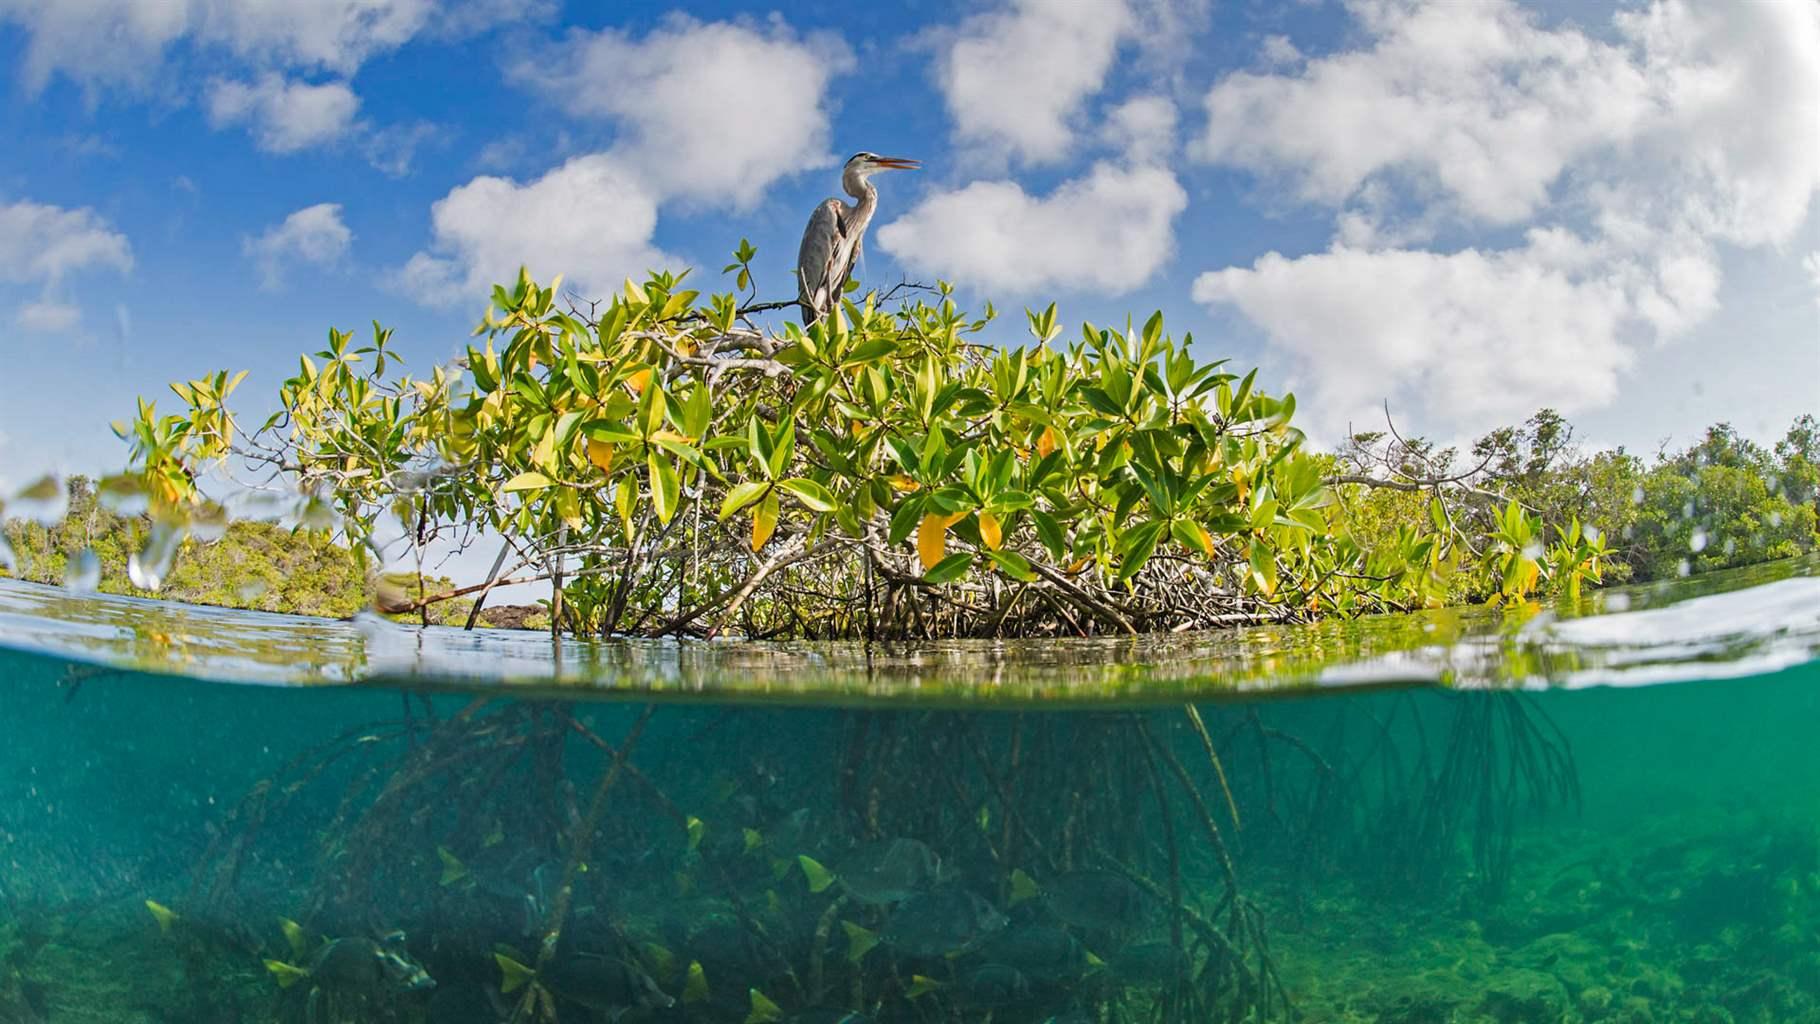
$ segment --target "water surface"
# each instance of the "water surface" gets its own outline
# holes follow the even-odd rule
[[[1788,563],[1661,588],[1604,593],[1575,608],[1441,611],[1360,621],[1153,639],[903,646],[568,641],[555,650],[547,637],[243,614],[0,583],[0,1022],[986,1021],[1751,1022],[1820,1021],[1820,582],[1811,563]]]

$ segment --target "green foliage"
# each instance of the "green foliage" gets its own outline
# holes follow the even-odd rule
[[[1817,549],[1815,498],[1820,491],[1820,431],[1812,414],[1799,417],[1772,451],[1745,439],[1726,423],[1716,424],[1684,451],[1658,453],[1652,465],[1622,450],[1583,453],[1571,446],[1572,429],[1551,410],[1542,410],[1522,427],[1493,432],[1475,446],[1475,454],[1493,454],[1495,476],[1508,484],[1511,495],[1556,522],[1576,518],[1599,527],[1611,549],[1616,578],[1643,581],[1785,558]]]
[[[1636,518],[1626,538],[1625,556],[1641,579],[1664,578],[1794,556],[1817,548],[1815,497],[1820,476],[1814,457],[1815,420],[1812,415],[1800,417],[1772,452],[1742,438],[1727,424],[1713,425],[1701,440],[1682,452],[1664,456],[1641,480]]]
[[[1450,577],[1449,600],[1478,600],[1492,595],[1485,585],[1495,581],[1504,592],[1532,578],[1545,589],[1574,593],[1582,582],[1646,581],[1794,556],[1820,548],[1815,503],[1820,496],[1820,428],[1811,414],[1799,417],[1771,451],[1753,443],[1724,423],[1709,428],[1702,439],[1683,451],[1659,453],[1652,463],[1622,449],[1585,452],[1573,443],[1573,429],[1557,412],[1544,408],[1522,425],[1499,428],[1478,439],[1471,451],[1473,465],[1462,472],[1456,452],[1390,434],[1364,434],[1354,439],[1341,461],[1354,470],[1373,467],[1388,478],[1404,480],[1470,479],[1543,522],[1557,524],[1546,545],[1533,524],[1527,533],[1513,519],[1510,503],[1466,503],[1455,509],[1465,536],[1488,535],[1493,543],[1483,554],[1489,574]],[[1405,490],[1375,489],[1348,505],[1353,532],[1374,547],[1394,547],[1402,526],[1421,513],[1429,492],[1420,485]]]
[[[735,294],[703,296],[674,275],[658,274],[586,312],[556,307],[557,283],[543,288],[522,274],[513,288],[499,287],[460,368],[389,376],[389,332],[375,324],[372,343],[358,347],[340,330],[279,389],[280,410],[259,429],[242,435],[219,401],[233,385],[225,373],[175,387],[185,411],[160,418],[149,403],[119,432],[132,441],[134,475],[161,515],[178,515],[198,495],[191,480],[234,459],[280,472],[333,508],[348,539],[365,540],[388,513],[411,528],[418,543],[480,532],[506,536],[537,578],[553,578],[568,560],[569,624],[583,631],[714,632],[735,618],[747,634],[852,635],[865,631],[924,636],[1179,628],[1438,604],[1457,575],[1511,599],[1596,572],[1597,553],[1570,564],[1530,553],[1543,528],[1519,507],[1507,511],[1493,559],[1461,531],[1457,488],[1431,488],[1433,512],[1399,520],[1394,535],[1361,544],[1343,498],[1369,484],[1331,477],[1334,460],[1305,450],[1292,395],[1276,395],[1167,334],[1160,314],[1119,331],[1086,324],[1065,344],[1054,306],[1027,315],[1032,344],[981,341],[992,319],[960,312],[945,286],[887,311],[876,295],[853,293],[822,323],[766,334],[744,318]],[[747,287],[752,250],[744,244],[727,270]]]

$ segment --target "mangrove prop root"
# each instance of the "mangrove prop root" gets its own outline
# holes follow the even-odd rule
[[[544,936],[538,955],[537,970],[542,971],[554,956],[572,901],[576,874],[591,852],[593,841],[607,806],[608,798],[622,774],[627,762],[655,709],[654,705],[647,705],[636,720],[614,754],[609,768],[602,776],[593,794],[588,810],[572,840],[569,854],[564,863],[559,888],[544,927]]]
[[[1243,824],[1222,763],[1216,747],[1199,711],[1192,703],[1184,706],[1185,712],[1211,763],[1230,814],[1233,820],[1235,829],[1242,830]]]

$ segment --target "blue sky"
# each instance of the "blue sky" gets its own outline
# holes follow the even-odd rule
[[[1555,404],[1594,442],[1647,450],[1722,418],[1769,440],[1820,399],[1820,4],[1799,0],[1577,4],[1117,0],[1075,3],[558,4],[415,0],[0,0],[0,204],[0,482],[16,486],[43,472],[108,470],[125,456],[105,425],[175,378],[244,367],[249,414],[328,329],[385,322],[416,369],[460,352],[491,281],[523,264],[598,292],[654,263],[697,266],[708,283],[742,235],[758,245],[761,293],[788,297],[797,238],[814,203],[836,191],[838,160],[859,148],[923,159],[924,172],[885,176],[863,275],[873,284],[947,277],[1007,312],[1056,299],[1068,321],[1120,322],[1158,308],[1208,356],[1230,356],[1297,394],[1317,439],[1376,424],[1387,400],[1405,428],[1460,439]]]

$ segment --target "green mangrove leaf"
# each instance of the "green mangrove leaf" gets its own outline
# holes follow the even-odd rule
[[[923,579],[929,583],[939,585],[955,582],[967,574],[974,561],[974,556],[967,552],[958,552],[947,556],[925,571]]]

